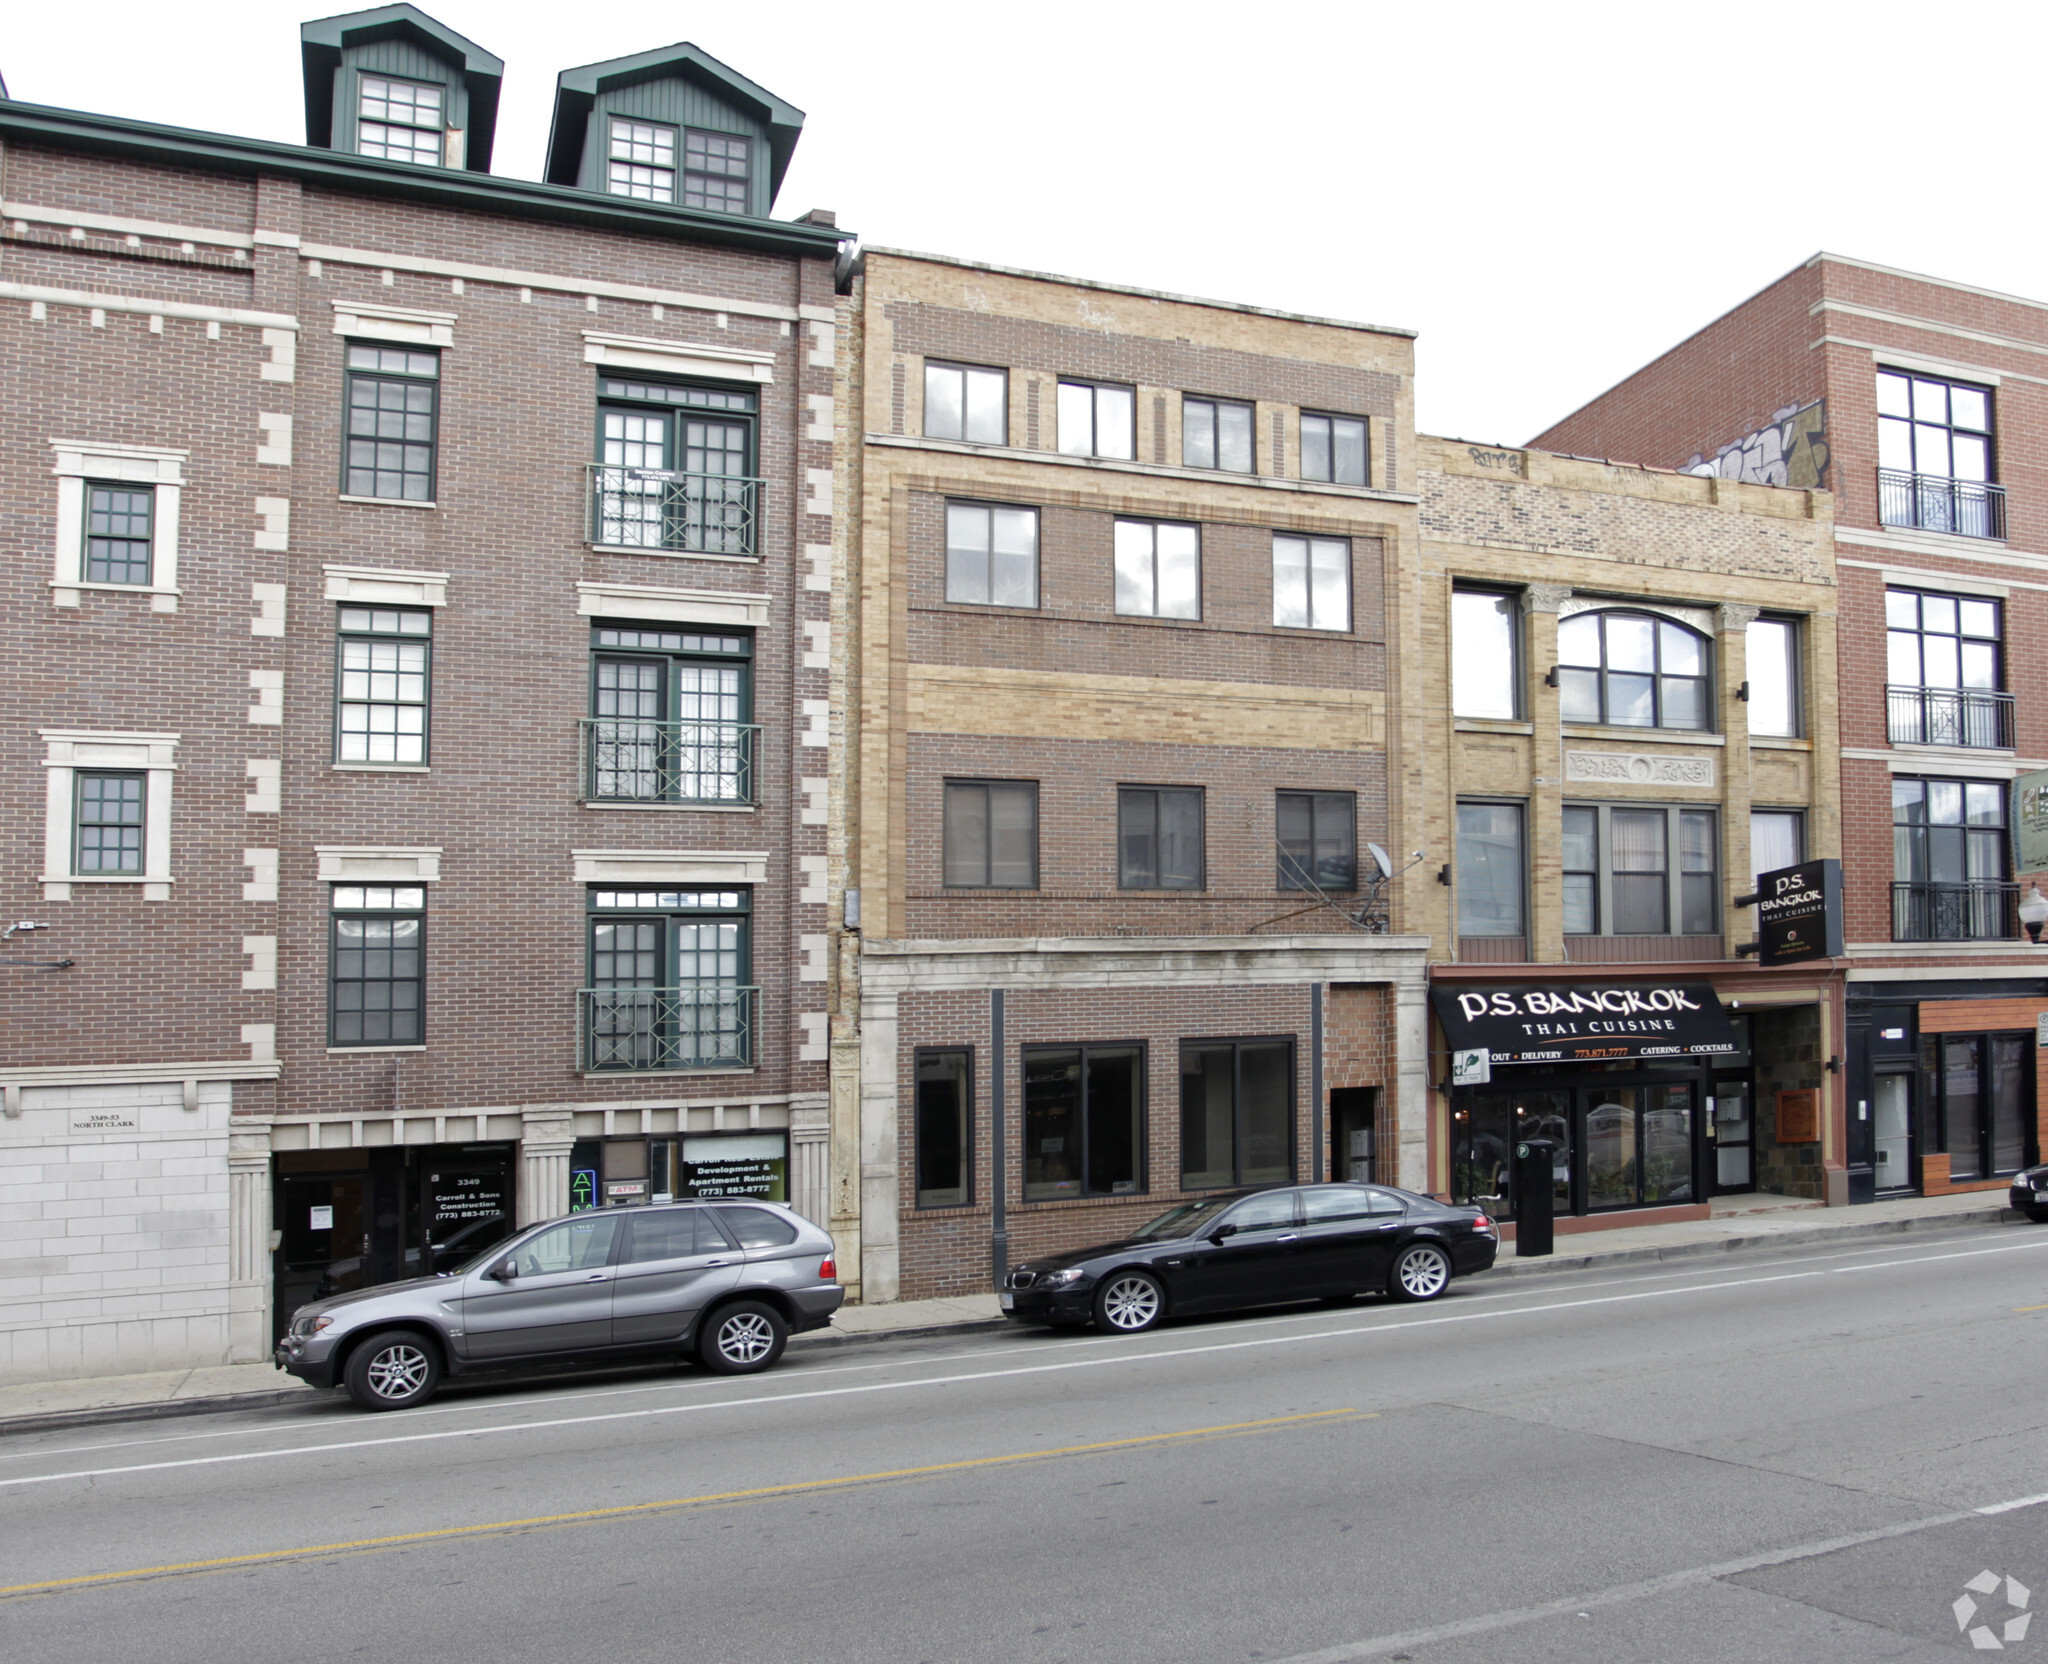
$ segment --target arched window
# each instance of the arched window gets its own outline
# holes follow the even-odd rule
[[[1688,627],[1653,615],[1619,610],[1581,613],[1560,622],[1558,633],[1559,679],[1562,718],[1566,723],[1696,729],[1709,727],[1708,675],[1710,660],[1708,640]]]

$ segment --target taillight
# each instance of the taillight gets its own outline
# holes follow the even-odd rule
[[[1477,1231],[1488,1234],[1495,1234],[1495,1225],[1489,1216],[1481,1212],[1474,1221],[1474,1227]]]
[[[821,1280],[836,1280],[836,1265],[833,1257],[827,1256],[820,1264],[818,1275]]]

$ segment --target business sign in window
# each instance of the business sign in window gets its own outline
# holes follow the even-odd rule
[[[774,1134],[685,1136],[682,1154],[684,1194],[701,1199],[751,1199],[783,1202],[787,1200],[787,1136]]]

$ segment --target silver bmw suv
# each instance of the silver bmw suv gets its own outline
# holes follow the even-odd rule
[[[764,1371],[780,1358],[789,1334],[825,1326],[843,1301],[828,1234],[778,1203],[691,1202],[588,1212],[530,1227],[450,1272],[346,1293],[298,1307],[274,1355],[276,1366],[318,1387],[344,1386],[357,1405],[376,1411],[424,1403],[445,1375],[530,1362],[692,1353],[709,1370],[732,1374]]]

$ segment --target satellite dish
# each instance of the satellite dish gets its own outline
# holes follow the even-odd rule
[[[1377,866],[1379,875],[1383,879],[1390,878],[1393,874],[1390,857],[1385,849],[1375,843],[1368,841],[1365,846]]]

